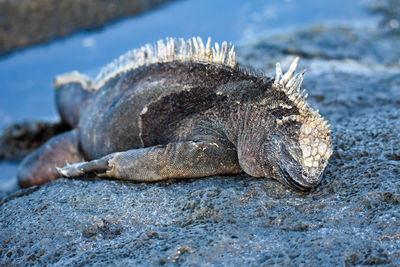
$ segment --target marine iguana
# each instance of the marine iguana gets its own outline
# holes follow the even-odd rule
[[[172,178],[194,178],[222,174],[235,174],[243,172],[255,177],[266,177],[275,179],[291,188],[304,191],[309,190],[317,185],[332,153],[332,147],[329,126],[321,115],[306,103],[306,94],[301,89],[304,72],[294,75],[299,58],[295,59],[284,75],[278,62],[275,78],[270,78],[249,69],[238,67],[235,61],[234,47],[226,42],[212,46],[210,37],[205,45],[199,37],[187,40],[168,38],[153,45],[147,45],[130,51],[105,67],[94,80],[75,71],[56,77],[55,82],[57,107],[62,120],[70,125],[71,130],[54,137],[23,160],[17,176],[21,187],[43,184],[59,177],[79,177],[89,174],[116,179],[151,182]]]

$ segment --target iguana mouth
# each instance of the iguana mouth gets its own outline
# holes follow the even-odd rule
[[[278,165],[279,169],[279,173],[282,174],[283,179],[282,183],[283,182],[288,186],[293,189],[305,192],[309,191],[318,183],[309,183],[307,182],[303,179],[293,179],[293,178],[285,168]],[[298,180],[302,180],[301,182]]]

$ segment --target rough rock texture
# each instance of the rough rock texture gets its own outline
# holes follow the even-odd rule
[[[168,0],[83,0],[0,0],[0,55],[15,49],[65,36],[80,29],[89,29],[99,27],[110,21],[123,17],[133,15],[139,13],[168,1]]]
[[[252,178],[244,175],[185,180],[171,180],[152,184],[111,181],[98,179],[74,180],[61,179],[41,187],[17,192],[3,199],[0,205],[0,265],[48,264],[65,265],[92,264],[99,265],[157,265],[230,266],[239,264],[249,266],[275,265],[340,266],[385,264],[393,267],[400,264],[400,54],[397,37],[380,33],[370,25],[362,30],[351,26],[319,26],[262,38],[243,45],[239,50],[239,63],[251,65],[273,72],[273,64],[279,59],[285,67],[297,53],[303,57],[302,66],[308,69],[304,84],[308,91],[311,105],[318,108],[325,117],[331,120],[335,150],[325,173],[325,181],[309,194],[294,192],[272,180]]]
[[[400,207],[400,147],[399,143],[400,121],[400,112],[381,111],[374,114],[350,118],[347,122],[334,128],[336,152],[326,172],[326,181],[311,194],[296,193],[271,180],[250,178],[246,176],[216,177],[183,181],[172,180],[165,182],[150,184],[100,180],[73,180],[61,179],[39,188],[19,192],[2,203],[0,216],[0,261],[3,265],[56,263],[64,265],[83,263],[107,265],[177,263],[186,265],[197,264],[223,265],[244,264],[257,266],[261,264],[324,265],[400,263],[399,211]]]

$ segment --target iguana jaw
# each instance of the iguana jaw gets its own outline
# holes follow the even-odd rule
[[[281,179],[278,179],[282,182],[291,188],[297,190],[304,191],[308,191],[310,190],[318,184],[319,183],[311,183],[311,184],[307,182],[303,179],[302,178],[300,183],[299,179],[293,179],[293,177],[292,177],[284,166],[279,166],[279,172],[281,176]]]
[[[286,135],[276,136],[268,142],[264,144],[262,153],[265,157],[259,161],[264,162],[263,166],[264,176],[273,178],[295,190],[308,191],[315,187],[320,181],[321,175],[325,166],[322,168],[313,168],[312,171],[301,163],[302,159],[302,154],[297,142]]]
[[[277,164],[277,168],[276,172],[278,172],[277,179],[282,183],[287,185],[293,189],[303,191],[308,191],[317,186],[321,181],[321,177],[324,170],[326,166],[327,160],[323,165],[316,168],[309,168],[302,165],[296,164],[291,164],[283,163]]]

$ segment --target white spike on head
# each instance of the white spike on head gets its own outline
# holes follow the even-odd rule
[[[282,75],[282,71],[279,62],[276,66],[276,75],[273,87],[285,93],[290,101],[299,109],[299,115],[295,117],[297,121],[301,123],[299,138],[299,142],[303,158],[302,158],[304,167],[310,172],[317,171],[317,169],[325,168],[328,160],[332,153],[332,148],[329,125],[325,119],[320,115],[318,110],[313,110],[305,101],[308,95],[305,92],[305,90],[301,91],[301,88],[305,71],[294,76],[299,60],[297,56],[291,64],[288,71]]]
[[[296,57],[291,64],[288,71],[284,74],[281,80],[281,84],[284,85],[292,78],[294,73],[295,73],[299,60],[299,57]]]
[[[276,64],[276,74],[274,84],[277,84],[275,85],[279,84],[279,82],[282,76],[282,70],[279,62],[277,63]]]

